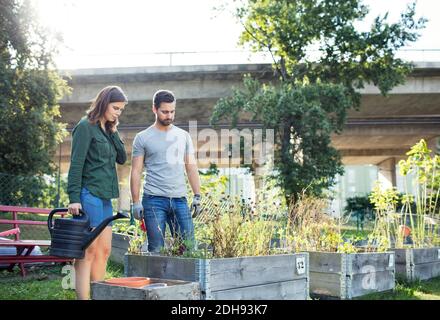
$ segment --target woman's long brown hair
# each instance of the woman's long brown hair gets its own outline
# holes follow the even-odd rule
[[[127,103],[128,99],[120,87],[116,86],[107,86],[100,91],[95,98],[92,103],[89,110],[87,112],[87,116],[90,123],[95,124],[103,117],[110,103],[115,102],[123,102]],[[115,125],[115,122],[111,122],[107,121],[105,124],[106,131],[110,131],[110,128]]]

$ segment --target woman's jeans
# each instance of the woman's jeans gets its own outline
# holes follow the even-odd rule
[[[83,187],[80,194],[80,198],[82,209],[88,214],[90,221],[90,227],[95,228],[99,225],[106,219],[112,217],[113,213],[112,204],[110,199],[104,199],[94,196],[87,188]],[[83,217],[79,215],[74,215],[73,218],[76,219],[83,219]],[[112,226],[112,222],[111,222],[106,226]]]
[[[185,197],[177,198],[172,198],[159,196],[143,195],[142,203],[144,210],[144,220],[147,231],[148,243],[148,251],[158,253],[164,245],[166,223],[169,225],[172,236],[189,242],[194,244],[194,228],[192,219],[186,198]]]

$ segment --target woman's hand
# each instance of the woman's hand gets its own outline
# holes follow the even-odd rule
[[[68,205],[68,212],[71,214],[75,215],[79,215],[80,213],[79,214],[79,209],[82,209],[81,203],[72,203]]]
[[[111,133],[115,133],[117,130],[117,126],[119,125],[119,121],[117,120],[113,122],[110,127],[110,131]]]

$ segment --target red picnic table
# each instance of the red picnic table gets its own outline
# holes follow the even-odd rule
[[[19,227],[20,224],[33,225],[47,225],[47,222],[43,221],[21,220],[17,220],[17,213],[49,214],[51,210],[49,209],[31,208],[27,207],[7,206],[0,205],[0,212],[11,212],[13,216],[12,220],[6,219],[0,219],[0,224],[11,224],[14,229],[9,230],[2,232],[2,236],[14,235],[15,240],[0,240],[0,247],[16,247],[16,255],[0,255],[0,263],[9,264],[8,270],[12,271],[15,265],[19,264],[22,276],[25,277],[26,273],[24,265],[26,263],[43,262],[69,262],[74,260],[71,259],[47,255],[30,255],[36,246],[43,247],[49,247],[52,241],[48,240],[20,240],[19,236],[20,232]],[[60,216],[65,216],[62,212]]]
[[[0,240],[0,247],[16,247],[16,255],[0,255],[0,264],[10,264],[8,270],[12,271],[15,265],[19,264],[20,266],[22,277],[26,276],[26,271],[24,267],[24,263],[47,262],[66,262],[71,260],[65,258],[47,255],[30,255],[36,246],[42,247],[46,247],[50,246],[51,240]]]

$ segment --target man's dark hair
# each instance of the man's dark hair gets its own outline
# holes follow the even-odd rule
[[[167,90],[160,90],[156,92],[153,97],[153,104],[156,109],[159,109],[162,102],[169,103],[171,103],[175,101],[176,100],[174,95],[171,91]]]

